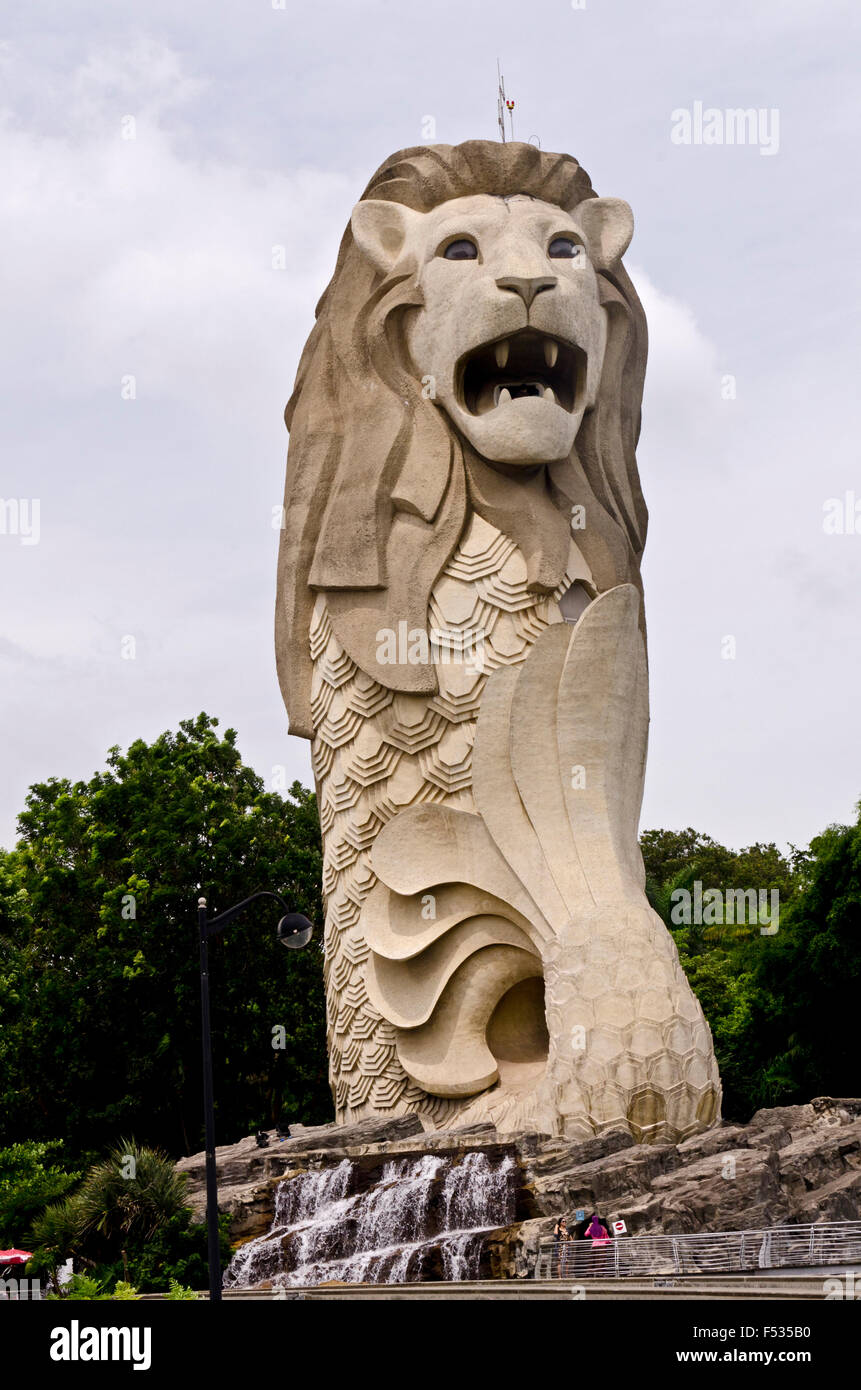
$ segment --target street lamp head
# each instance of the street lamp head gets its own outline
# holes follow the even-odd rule
[[[299,949],[307,945],[311,939],[313,931],[313,925],[304,915],[297,913],[288,913],[279,920],[277,927],[277,939],[285,946],[291,949]]]

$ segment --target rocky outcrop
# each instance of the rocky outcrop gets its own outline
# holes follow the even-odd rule
[[[611,1219],[625,1219],[630,1234],[671,1234],[855,1218],[861,1214],[861,1101],[819,1098],[811,1104],[758,1111],[747,1126],[722,1125],[676,1145],[633,1145],[622,1133],[605,1136],[612,1150],[592,1158],[590,1146],[550,1140],[523,1161],[526,1179],[541,1213],[548,1217],[584,1208]]]
[[[626,1131],[613,1132],[582,1144],[553,1139],[518,1148],[526,1189],[540,1214],[515,1226],[491,1234],[487,1241],[486,1264],[496,1277],[525,1277],[534,1271],[541,1239],[550,1233],[555,1216],[565,1215],[571,1225],[576,1210],[596,1211],[606,1220],[624,1219],[630,1235],[677,1234],[860,1219],[861,1215],[861,1099],[818,1098],[809,1104],[758,1111],[748,1125],[724,1124],[677,1145],[646,1146],[634,1144]]]
[[[233,1238],[240,1242],[267,1230],[272,1217],[275,1186],[284,1178],[349,1158],[358,1164],[369,1186],[378,1180],[387,1157],[481,1149],[496,1158],[503,1147],[515,1151],[520,1169],[516,1223],[488,1235],[481,1267],[485,1277],[523,1277],[534,1269],[540,1239],[550,1233],[554,1217],[565,1214],[571,1224],[577,1209],[598,1212],[605,1220],[624,1219],[631,1235],[680,1234],[861,1218],[861,1100],[818,1098],[809,1104],[758,1111],[747,1125],[724,1124],[676,1145],[636,1145],[627,1129],[579,1142],[534,1133],[500,1137],[489,1123],[425,1134],[415,1114],[388,1121],[371,1119],[349,1126],[291,1127],[289,1139],[260,1150],[252,1137],[217,1150],[220,1209],[230,1213]],[[197,1154],[176,1165],[189,1176],[189,1200],[199,1217],[205,1208],[204,1154]]]

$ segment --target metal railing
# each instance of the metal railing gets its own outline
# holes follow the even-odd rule
[[[560,1241],[544,1237],[540,1242],[534,1277],[572,1279],[753,1271],[764,1269],[816,1267],[861,1263],[861,1220],[733,1231],[675,1235],[626,1236],[593,1243],[590,1239]]]

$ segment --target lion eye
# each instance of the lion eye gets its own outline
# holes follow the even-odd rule
[[[581,248],[572,238],[564,236],[559,236],[552,240],[548,248],[548,256],[552,258],[574,258],[580,254]]]
[[[460,238],[450,243],[444,250],[444,258],[452,260],[463,260],[478,259],[478,250],[476,244],[469,238]]]

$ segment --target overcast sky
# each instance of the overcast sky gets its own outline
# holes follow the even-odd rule
[[[642,826],[697,827],[736,847],[760,839],[803,844],[829,822],[849,820],[861,792],[860,518],[835,535],[824,530],[828,499],[861,498],[858,320],[859,10],[847,0],[665,0],[436,0],[205,0],[148,0],[144,6],[32,0],[6,11],[0,61],[2,498],[30,503],[0,535],[2,734],[0,844],[11,845],[28,786],[51,775],[85,778],[102,766],[108,746],[153,736],[204,709],[239,731],[241,752],[269,782],[278,765],[310,785],[308,744],[289,736],[275,675],[272,636],[277,530],[287,438],[281,413],[350,209],[373,170],[392,151],[421,142],[433,121],[438,142],[496,137],[496,57],[515,103],[515,136],[579,158],[599,192],[628,199],[637,224],[627,263],[648,311],[651,345],[639,463],[651,521],[644,573],[650,638],[652,731]],[[675,143],[695,106],[763,112],[755,144]],[[39,499],[38,543],[23,535]],[[286,247],[286,269],[272,269],[272,247]]]

